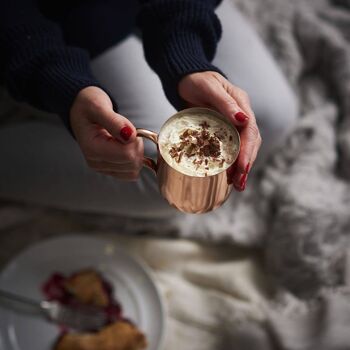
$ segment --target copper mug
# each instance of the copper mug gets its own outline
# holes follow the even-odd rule
[[[228,168],[216,174],[203,177],[191,176],[180,172],[168,164],[163,157],[158,142],[158,138],[167,123],[174,118],[181,118],[182,115],[204,113],[222,120],[233,130],[236,138],[235,142],[238,146],[237,151],[233,158],[232,165],[238,156],[240,147],[240,137],[236,128],[223,116],[219,113],[210,109],[204,108],[190,108],[181,111],[175,114],[164,123],[159,133],[154,132],[146,129],[137,128],[137,135],[148,139],[152,141],[157,145],[158,155],[157,163],[152,158],[144,157],[143,162],[145,166],[153,170],[157,177],[160,191],[164,198],[173,206],[182,212],[191,213],[203,213],[211,211],[220,206],[225,202],[232,190],[232,185],[228,177]]]

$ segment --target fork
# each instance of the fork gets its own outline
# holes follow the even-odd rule
[[[47,301],[45,300],[38,302],[22,296],[6,291],[0,289],[0,306],[2,306],[17,312],[43,317],[52,322],[79,331],[86,331],[97,330],[104,326],[107,322],[107,316],[102,308],[88,305],[71,306],[63,305],[55,301]]]

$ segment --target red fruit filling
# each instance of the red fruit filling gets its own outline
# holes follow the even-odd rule
[[[84,304],[78,299],[77,295],[74,295],[74,291],[70,290],[67,287],[72,279],[75,278],[81,274],[88,273],[93,270],[82,270],[67,277],[58,272],[53,273],[44,283],[41,288],[42,292],[47,300],[52,301],[56,301],[62,304],[67,305],[72,307]],[[98,283],[101,283],[101,290],[107,298],[108,304],[102,307],[106,314],[107,321],[106,325],[124,319],[121,306],[113,297],[113,286],[98,273],[99,280]]]

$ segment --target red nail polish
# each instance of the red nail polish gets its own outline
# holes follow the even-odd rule
[[[241,123],[245,123],[248,119],[248,116],[246,115],[242,112],[237,112],[235,115],[236,120]]]
[[[243,174],[240,180],[240,189],[243,191],[245,189],[248,175],[246,172],[245,174]]]
[[[120,131],[120,136],[126,141],[128,141],[133,132],[131,128],[128,126],[123,127]]]
[[[246,167],[245,170],[245,174],[248,174],[250,169],[250,162],[249,162]]]

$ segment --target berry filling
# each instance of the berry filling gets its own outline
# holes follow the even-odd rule
[[[112,285],[94,270],[82,270],[67,277],[58,272],[53,273],[41,287],[42,292],[47,300],[52,301],[56,301],[64,305],[72,307],[76,307],[84,304],[98,306],[103,308],[105,312],[107,320],[106,325],[121,320],[125,320],[122,314],[122,309],[120,303],[113,298],[113,289]],[[86,295],[84,286],[90,281],[89,288],[93,283],[95,291],[95,295]],[[87,298],[89,301],[85,302]]]

